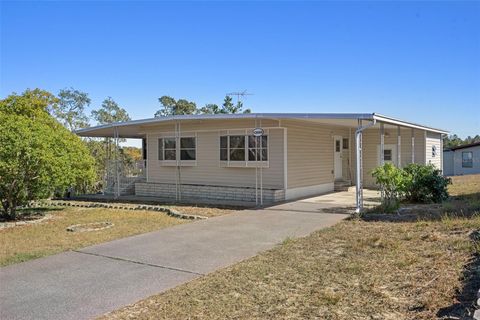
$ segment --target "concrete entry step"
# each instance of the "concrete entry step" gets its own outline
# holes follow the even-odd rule
[[[349,188],[352,184],[350,180],[338,180],[334,182],[334,191],[348,191]]]

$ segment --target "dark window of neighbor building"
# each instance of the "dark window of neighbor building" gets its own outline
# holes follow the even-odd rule
[[[462,152],[462,167],[465,168],[472,168],[473,166],[473,152],[469,151],[465,152]]]

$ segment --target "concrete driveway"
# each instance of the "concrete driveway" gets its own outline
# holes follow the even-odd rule
[[[298,237],[305,236],[316,230],[331,226],[348,216],[337,211],[338,203],[323,202],[321,197],[287,203],[260,210],[245,210],[228,215],[176,226],[149,233],[117,240],[89,247],[76,251],[72,251],[9,266],[0,269],[0,319],[88,319],[100,315],[154,294],[159,293],[198,277],[255,255],[278,244],[288,237]]]

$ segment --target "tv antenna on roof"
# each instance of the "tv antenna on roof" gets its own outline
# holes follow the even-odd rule
[[[227,96],[237,96],[237,103],[241,101],[241,98],[246,97],[244,96],[255,95],[252,93],[248,93],[247,90],[245,90],[241,92],[235,92],[227,93]]]

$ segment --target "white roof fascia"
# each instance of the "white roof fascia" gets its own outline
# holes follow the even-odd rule
[[[389,124],[396,125],[413,128],[423,130],[444,134],[448,134],[450,132],[444,130],[425,126],[405,121],[386,116],[374,113],[373,115],[374,117],[377,121]]]
[[[149,124],[156,123],[179,120],[214,120],[237,119],[253,119],[257,118],[280,119],[354,119],[373,120],[373,114],[369,113],[291,113],[251,113],[249,114],[225,114],[203,115],[181,115],[144,119],[127,121],[125,122],[118,122],[80,129],[75,131],[75,133],[84,133],[96,130],[124,126]]]
[[[214,120],[237,119],[253,119],[257,118],[280,119],[351,119],[374,120],[390,124],[419,129],[443,134],[447,134],[448,131],[429,127],[405,121],[374,113],[251,113],[249,114],[225,114],[203,115],[179,115],[145,119],[135,120],[124,122],[119,122],[76,130],[75,133],[85,133],[97,130],[118,127],[122,127],[134,125],[142,125],[158,123],[179,120]]]

